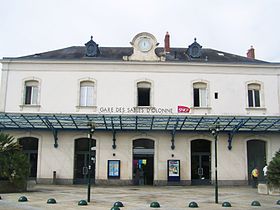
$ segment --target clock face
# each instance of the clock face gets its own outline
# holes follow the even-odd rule
[[[152,43],[151,43],[150,39],[146,38],[142,38],[139,42],[138,45],[139,49],[144,52],[148,52],[152,47]]]

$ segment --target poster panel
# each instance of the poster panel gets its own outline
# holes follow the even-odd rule
[[[168,181],[180,181],[180,160],[168,160],[167,168],[168,170]]]
[[[120,178],[120,160],[108,160],[108,178]]]

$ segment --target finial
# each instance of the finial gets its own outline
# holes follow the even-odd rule
[[[93,38],[93,36],[91,36],[91,41]]]
[[[194,38],[194,42],[196,42],[196,40],[198,39]]]

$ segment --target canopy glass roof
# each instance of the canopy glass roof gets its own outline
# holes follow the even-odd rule
[[[111,115],[89,114],[50,114],[8,113],[0,113],[0,130],[19,129],[32,129],[47,130],[51,129],[60,130],[84,130],[88,129],[88,124],[91,120],[95,124],[96,130],[114,130],[133,131],[137,130],[144,131],[161,131],[165,130],[169,131],[173,130],[180,131],[208,131],[218,123],[221,132],[235,132],[239,131],[250,132],[280,132],[280,116],[250,116],[198,116],[190,115],[186,116],[182,115],[172,115],[168,116],[164,115]]]

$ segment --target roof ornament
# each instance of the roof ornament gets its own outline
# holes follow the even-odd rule
[[[91,40],[89,41],[85,44],[86,48],[86,52],[85,53],[87,57],[98,57],[100,55],[100,51],[98,45],[99,44],[96,44],[93,40],[93,36],[91,36]]]
[[[200,58],[202,54],[202,47],[198,42],[197,44],[197,40],[198,39],[194,38],[194,42],[190,45],[189,46],[186,53],[192,58]]]

